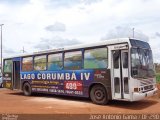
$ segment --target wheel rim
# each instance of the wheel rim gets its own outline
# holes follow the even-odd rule
[[[97,89],[96,91],[95,89],[94,96],[95,94],[95,99],[99,101],[103,100],[105,98],[105,94],[103,90],[99,89]]]

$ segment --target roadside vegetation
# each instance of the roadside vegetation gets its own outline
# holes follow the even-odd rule
[[[156,76],[157,83],[160,83],[160,64],[159,63],[155,63]]]
[[[157,83],[160,83],[160,73],[156,73],[156,77]]]
[[[156,76],[157,84],[157,88],[159,89],[158,92],[158,98],[160,98],[160,64],[159,63],[155,63]]]

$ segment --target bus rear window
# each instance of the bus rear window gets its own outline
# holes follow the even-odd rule
[[[4,63],[4,72],[12,72],[12,60],[5,60]]]
[[[32,71],[33,69],[33,58],[31,57],[25,57],[27,58],[23,58],[22,63],[22,71]]]
[[[64,69],[81,69],[82,65],[82,52],[80,51],[75,51],[73,52],[67,52],[65,53],[64,62]]]
[[[41,55],[43,56],[35,56],[34,61],[34,70],[46,70],[46,55]]]
[[[107,49],[106,47],[104,48],[97,48],[86,50],[85,49],[84,58],[84,68],[86,69],[90,68],[88,69],[104,68],[107,68],[108,64],[108,58]]]

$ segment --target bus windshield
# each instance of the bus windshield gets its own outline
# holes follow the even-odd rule
[[[143,49],[138,47],[136,48],[132,48],[131,51],[131,73],[132,77],[137,78],[143,78],[154,77],[155,73],[154,72],[154,68],[152,55],[152,51],[149,49]]]

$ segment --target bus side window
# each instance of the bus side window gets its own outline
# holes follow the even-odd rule
[[[49,54],[48,57],[48,70],[61,70],[63,67],[63,62],[62,53],[59,53],[55,54]]]
[[[12,72],[12,60],[5,60],[4,63],[4,72]]]
[[[86,50],[85,49],[84,56],[84,68],[87,69],[94,69],[103,68],[107,68],[108,66],[108,52],[106,47],[102,48],[97,48]]]
[[[26,57],[22,59],[22,71],[32,71],[33,69],[33,57]]]
[[[46,64],[47,58],[46,60],[46,55],[42,55],[40,56],[35,56],[34,59],[34,70],[46,70]]]
[[[64,69],[73,69],[73,70],[77,69],[81,69],[82,67],[82,51],[76,51],[72,52],[66,52],[64,55]]]

